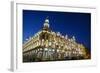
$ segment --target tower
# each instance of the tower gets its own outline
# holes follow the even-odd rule
[[[45,20],[43,27],[44,30],[49,30],[49,21],[48,16]]]

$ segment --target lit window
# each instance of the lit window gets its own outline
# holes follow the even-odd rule
[[[57,51],[58,52],[59,52],[58,48]]]
[[[56,50],[53,49],[52,51],[54,52]]]
[[[49,46],[51,46],[51,42],[49,42]]]
[[[45,48],[45,52],[46,51],[49,49]]]

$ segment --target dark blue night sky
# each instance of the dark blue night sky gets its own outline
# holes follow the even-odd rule
[[[67,12],[57,12],[45,11],[41,11],[27,10],[23,10],[23,41],[24,43],[25,39],[30,37],[31,35],[31,37],[40,30],[42,29],[44,22],[47,16],[48,16],[50,23],[50,29],[51,29],[56,32],[60,32],[62,35],[66,35],[67,34],[70,39],[73,35],[74,36],[76,37],[76,41],[79,43],[81,43],[85,45],[90,51],[91,49],[91,43],[90,45],[91,41],[91,14],[89,13],[83,13]]]

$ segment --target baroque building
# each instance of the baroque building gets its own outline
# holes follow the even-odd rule
[[[83,44],[81,44],[77,43],[75,38],[74,36],[71,38],[68,37],[68,35],[63,36],[60,32],[55,32],[50,29],[49,19],[47,18],[46,17],[44,24],[43,23],[43,28],[32,37],[27,40],[23,45],[23,62],[29,62],[44,61],[49,61],[64,60],[73,60],[86,59],[90,58],[89,56],[89,52],[88,54],[87,50]]]

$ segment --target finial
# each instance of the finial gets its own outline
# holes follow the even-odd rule
[[[49,23],[48,15],[45,20],[45,23]]]

